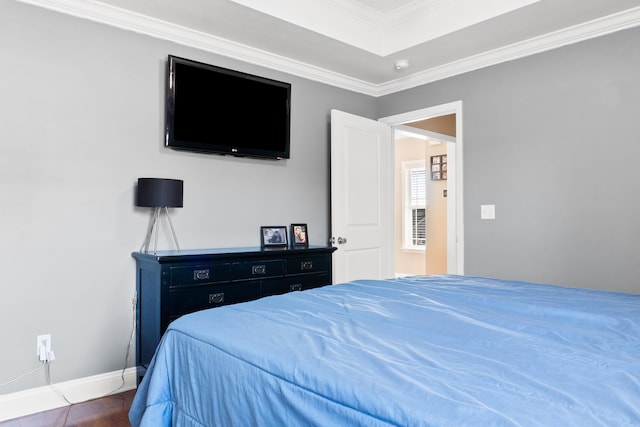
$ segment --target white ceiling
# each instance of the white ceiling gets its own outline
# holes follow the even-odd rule
[[[540,1],[541,0],[486,0],[482,2],[475,0],[421,0],[407,1],[397,0],[384,3],[376,0],[276,0],[269,1],[256,0],[230,0],[236,3],[330,38],[381,57],[385,57],[429,41]]]
[[[640,0],[267,0],[33,0],[19,1],[146,34],[353,90],[377,96],[601,35],[640,25]],[[397,60],[409,60],[410,68],[398,71],[394,66]]]

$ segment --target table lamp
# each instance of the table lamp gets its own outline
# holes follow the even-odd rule
[[[141,207],[150,207],[154,209],[149,225],[145,240],[140,250],[142,252],[148,253],[150,242],[155,229],[154,255],[157,253],[158,232],[160,215],[163,210],[166,214],[176,247],[179,253],[181,251],[177,239],[176,234],[170,216],[168,207],[183,207],[183,181],[181,180],[158,178],[138,178],[136,206]]]

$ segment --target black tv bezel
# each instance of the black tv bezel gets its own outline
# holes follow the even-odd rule
[[[167,89],[165,105],[165,146],[172,149],[210,154],[229,155],[240,157],[248,157],[277,160],[290,158],[290,131],[291,109],[291,84],[257,75],[246,73],[172,55],[168,55],[167,68]],[[286,112],[283,118],[286,122],[286,126],[284,150],[262,149],[238,146],[228,144],[202,143],[194,141],[178,140],[174,138],[175,92],[175,74],[174,70],[175,64],[179,64],[202,68],[209,71],[228,75],[286,89]]]

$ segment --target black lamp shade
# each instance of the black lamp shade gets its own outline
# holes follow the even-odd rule
[[[143,207],[183,207],[183,180],[156,178],[138,178],[136,206]]]

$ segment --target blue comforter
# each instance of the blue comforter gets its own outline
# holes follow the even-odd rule
[[[379,281],[364,280],[198,312],[176,320],[168,329],[138,390],[129,416],[134,426],[522,426],[615,426],[640,425],[640,295],[561,287],[461,276],[431,276]]]

